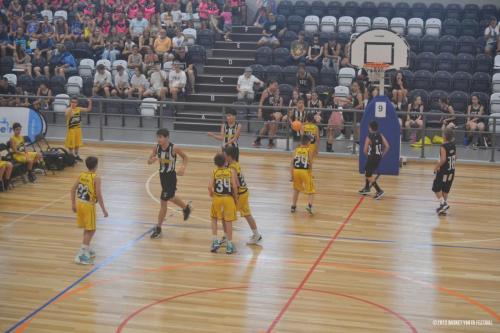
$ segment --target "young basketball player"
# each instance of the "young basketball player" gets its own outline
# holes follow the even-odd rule
[[[450,191],[454,178],[455,173],[456,151],[454,132],[452,128],[446,128],[444,131],[444,142],[440,148],[440,158],[434,169],[435,177],[432,188],[432,190],[435,194],[440,204],[436,211],[440,215],[445,215],[450,207],[447,202],[448,195]]]
[[[306,116],[306,120],[302,127],[301,134],[301,135],[310,137],[311,142],[310,140],[309,147],[310,147],[312,152],[313,152],[313,157],[315,157],[318,153],[320,142],[319,130],[314,117],[315,117],[315,113],[308,113]]]
[[[10,179],[13,168],[12,162],[0,160],[0,192],[3,192],[8,190],[11,189]]]
[[[254,245],[261,241],[263,236],[258,232],[256,223],[254,217],[252,216],[249,204],[249,191],[239,163],[237,160],[238,152],[237,147],[229,146],[224,149],[227,166],[235,171],[237,176],[238,186],[238,198],[237,209],[240,213],[240,215],[246,219],[248,224],[252,231],[252,235],[247,242],[248,245]],[[226,240],[224,236],[220,243],[223,245]]]
[[[375,120],[369,123],[369,133],[365,140],[364,149],[364,153],[367,157],[365,168],[365,187],[358,192],[362,195],[369,195],[372,186],[377,190],[374,199],[378,200],[382,198],[384,194],[384,192],[379,186],[373,174],[378,167],[382,158],[390,150],[390,146],[383,134],[378,132],[378,124]]]
[[[219,220],[225,224],[225,230],[227,235],[226,254],[232,254],[237,250],[232,242],[232,222],[236,221],[236,213],[238,198],[238,187],[237,176],[235,170],[227,167],[224,154],[218,152],[214,158],[215,168],[210,179],[208,189],[210,197],[212,197],[211,216],[212,236],[213,236],[211,252],[217,252],[221,245],[217,237],[217,221]]]
[[[314,180],[311,173],[313,157],[315,153],[313,149],[310,145],[311,139],[308,135],[303,135],[299,146],[295,149],[291,163],[291,176],[293,184],[294,193],[293,194],[293,200],[290,212],[295,213],[299,194],[301,192],[308,195],[308,204],[306,208],[309,214],[313,215],[313,200],[315,192]]]
[[[189,202],[186,204],[180,197],[176,196],[177,175],[183,176],[187,167],[188,159],[187,155],[179,148],[169,141],[169,131],[163,128],[156,132],[158,144],[154,148],[148,160],[148,164],[152,164],[158,161],[160,166],[159,173],[162,190],[160,198],[161,204],[157,224],[151,235],[151,239],[160,238],[162,230],[161,228],[167,213],[167,205],[169,201],[182,208],[184,221],[189,218],[191,211],[191,206]],[[177,154],[182,158],[183,163],[177,173],[176,169],[176,164]]]
[[[22,130],[22,126],[16,122],[13,126],[14,135],[11,137],[10,141],[11,149],[13,153],[13,159],[19,163],[26,164],[28,178],[30,182],[35,182],[36,177],[33,171],[33,168],[35,164],[43,160],[41,153],[35,152],[27,152],[25,149],[25,141],[24,136],[21,135]]]
[[[96,231],[96,215],[95,202],[99,204],[105,217],[108,217],[108,213],[105,207],[101,190],[101,179],[96,174],[98,163],[98,159],[92,156],[88,156],[85,161],[88,171],[81,173],[74,184],[71,189],[71,194],[72,208],[73,212],[77,214],[77,226],[84,229],[83,238],[83,242],[79,252],[75,259],[76,263],[85,265],[92,264],[95,257],[95,253],[90,247],[90,243]]]
[[[223,150],[227,147],[234,147],[236,152],[236,161],[239,161],[239,146],[238,142],[240,135],[241,129],[241,125],[236,120],[236,110],[226,110],[226,121],[221,127],[220,134],[209,132],[208,135],[222,142],[222,146]]]
[[[68,149],[75,157],[76,161],[82,161],[79,155],[79,149],[83,144],[82,140],[81,117],[81,112],[90,112],[92,109],[92,100],[88,98],[88,108],[83,108],[78,106],[78,98],[71,98],[70,105],[65,112],[67,128],[67,132],[65,141],[65,145]]]

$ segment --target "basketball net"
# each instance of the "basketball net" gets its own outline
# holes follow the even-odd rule
[[[379,87],[379,95],[382,96],[384,95],[385,85],[385,71],[389,66],[388,64],[384,63],[364,63],[363,68],[367,71],[369,78],[370,82],[374,83],[378,81]]]

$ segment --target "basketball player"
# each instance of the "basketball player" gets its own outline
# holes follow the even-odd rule
[[[8,190],[11,189],[10,179],[13,168],[13,164],[11,162],[7,161],[0,160],[0,192],[3,192]]]
[[[382,158],[390,150],[390,146],[384,135],[378,132],[378,124],[375,120],[369,123],[369,133],[365,140],[364,149],[364,153],[367,157],[365,168],[365,187],[358,192],[362,195],[369,195],[372,186],[377,190],[374,199],[378,200],[382,198],[384,194],[384,192],[379,186],[373,174],[378,167]]]
[[[192,208],[189,202],[186,204],[180,197],[176,196],[177,182],[177,175],[183,176],[187,167],[188,159],[187,155],[179,148],[169,141],[169,130],[162,128],[156,132],[158,144],[154,148],[148,160],[148,164],[152,164],[158,161],[160,166],[159,171],[160,179],[162,190],[160,198],[161,200],[161,206],[159,211],[157,224],[154,229],[150,237],[153,239],[160,238],[162,230],[161,228],[167,213],[167,205],[169,201],[183,209],[183,219],[186,220],[189,218]],[[182,158],[183,163],[180,169],[176,172],[176,164],[177,154]]]
[[[281,120],[281,113],[277,110],[269,108],[268,107],[282,107],[282,98],[279,97],[279,91],[278,82],[275,80],[271,80],[261,96],[258,112],[258,119],[265,121],[256,139],[253,144],[254,147],[261,147],[261,139],[266,135],[268,136],[269,140],[268,148],[274,148],[274,137],[276,134],[278,127],[277,121]]]
[[[236,110],[226,110],[226,121],[221,127],[220,134],[209,132],[208,135],[218,140],[222,141],[222,146],[223,150],[228,147],[234,147],[236,152],[236,156],[235,160],[239,162],[239,146],[238,141],[240,136],[241,130],[241,125],[236,120]]]
[[[16,122],[12,127],[14,134],[10,139],[10,143],[13,154],[13,158],[16,162],[21,163],[26,165],[27,169],[27,174],[29,182],[35,182],[36,177],[33,171],[34,165],[39,162],[43,161],[42,153],[34,152],[26,152],[25,141],[24,136],[21,135],[22,128],[21,124]]]
[[[221,244],[217,237],[217,221],[220,220],[225,224],[225,230],[227,235],[226,254],[231,254],[237,251],[232,241],[232,222],[236,221],[236,213],[238,198],[238,183],[235,170],[227,167],[224,154],[218,152],[214,158],[215,168],[210,179],[208,189],[210,197],[212,197],[211,216],[212,235],[213,237],[211,251],[215,253],[220,248]]]
[[[450,207],[447,202],[448,195],[450,191],[454,178],[455,173],[456,151],[454,132],[452,128],[446,128],[444,131],[444,142],[440,148],[440,158],[434,169],[435,177],[432,188],[432,190],[435,194],[440,204],[436,211],[440,215],[445,215]]]
[[[254,245],[261,241],[262,237],[258,231],[256,223],[254,218],[251,213],[249,205],[249,191],[239,163],[238,163],[237,159],[238,153],[237,148],[233,146],[227,146],[224,151],[226,162],[228,167],[236,172],[238,183],[238,196],[237,209],[240,213],[240,215],[246,219],[248,224],[252,231],[252,235],[246,244],[250,245]],[[225,241],[224,237],[221,242],[221,245],[223,245]]]
[[[84,265],[92,264],[95,257],[95,252],[90,247],[90,242],[96,231],[96,215],[95,202],[99,203],[105,218],[109,216],[105,207],[102,195],[101,186],[101,181],[100,177],[96,175],[98,160],[96,157],[88,156],[85,161],[88,171],[81,173],[74,184],[71,189],[71,199],[73,212],[77,214],[77,226],[84,229],[83,236],[83,242],[79,252],[75,259],[76,263]]]
[[[311,138],[307,135],[303,135],[299,146],[295,149],[291,163],[291,176],[293,183],[293,189],[294,189],[292,206],[291,207],[291,212],[295,214],[298,199],[300,191],[308,195],[308,204],[306,208],[309,214],[313,215],[313,199],[315,192],[315,187],[311,171],[314,152],[310,145]]]
[[[92,109],[92,100],[88,98],[88,108],[83,108],[78,106],[78,98],[72,98],[70,102],[70,107],[67,108],[65,112],[67,128],[67,132],[65,141],[65,145],[72,154],[74,155],[76,160],[81,162],[82,160],[79,155],[79,149],[83,144],[82,140],[81,117],[81,112],[90,112]]]
[[[302,126],[301,135],[310,137],[311,142],[310,140],[309,147],[310,147],[312,152],[313,152],[313,157],[315,157],[318,153],[320,142],[319,130],[315,120],[315,113],[307,113],[306,117],[306,121]]]

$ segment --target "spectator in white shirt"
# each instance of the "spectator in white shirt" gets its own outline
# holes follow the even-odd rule
[[[132,19],[130,22],[129,31],[131,35],[133,38],[137,38],[141,36],[146,29],[147,29],[149,24],[148,20],[143,17],[143,12],[139,11],[136,18]]]
[[[148,89],[149,85],[149,83],[139,67],[135,68],[134,74],[131,79],[130,84],[131,86],[128,93],[128,97],[131,98],[135,93],[140,98],[138,99],[142,99],[144,92]]]
[[[180,63],[176,62],[175,62],[173,66],[173,70],[170,71],[168,79],[170,92],[174,101],[177,101],[179,93],[184,92],[187,81],[187,78],[185,72],[180,69]]]
[[[182,19],[182,13],[180,9],[178,4],[175,4],[171,12],[172,20],[175,26],[179,27],[180,25],[181,27]]]
[[[237,84],[238,100],[243,100],[254,101],[254,84],[263,85],[263,82],[253,75],[252,74],[252,67],[247,67],[243,75],[239,76]]]
[[[497,44],[499,37],[499,27],[497,24],[497,19],[494,17],[492,17],[489,24],[485,29],[484,35],[486,39],[485,52],[487,54],[493,57],[493,54],[497,49],[498,51]]]
[[[117,67],[117,72],[115,75],[114,79],[114,83],[115,87],[112,91],[112,96],[118,96],[122,98],[123,98],[128,95],[129,90],[130,86],[129,81],[129,76],[127,72],[123,66],[119,65]]]
[[[168,88],[165,85],[167,81],[168,77],[167,73],[161,69],[161,65],[157,64],[154,69],[153,73],[152,73],[149,81],[150,83],[150,88],[144,93],[144,97],[149,97],[156,96],[159,100],[163,100],[166,96],[168,92]]]
[[[93,96],[98,95],[104,92],[105,96],[109,98],[112,86],[112,80],[111,73],[107,70],[103,64],[98,64],[96,73],[94,77],[93,94]]]
[[[181,30],[177,29],[176,31],[176,35],[172,40],[172,48],[175,49],[181,47],[185,47],[186,45],[186,39]]]
[[[167,56],[167,60],[164,64],[163,69],[168,73],[172,70],[174,61],[175,58],[173,54],[168,54]]]

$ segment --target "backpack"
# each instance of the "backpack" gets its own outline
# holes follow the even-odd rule
[[[74,155],[68,153],[67,149],[61,148],[49,148],[47,151],[43,152],[43,157],[46,165],[49,170],[63,170],[67,166],[74,166],[76,162]]]

